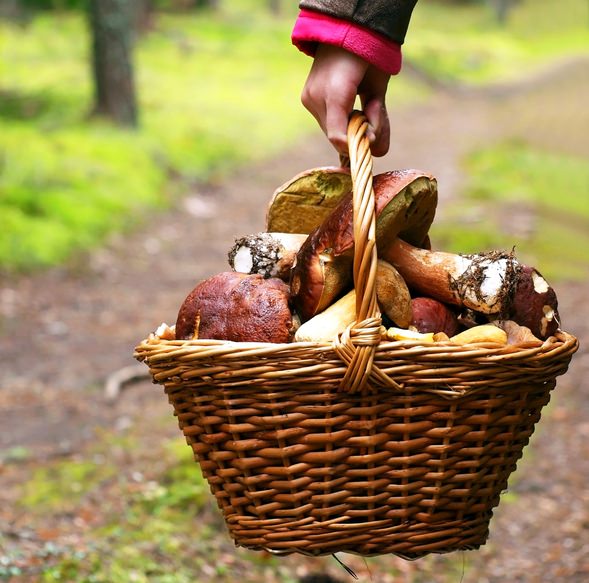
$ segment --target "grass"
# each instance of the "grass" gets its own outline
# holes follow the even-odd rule
[[[468,177],[464,203],[454,210],[442,221],[435,224],[432,230],[432,236],[439,246],[451,251],[467,253],[498,247],[509,250],[517,239],[516,254],[523,262],[541,267],[542,273],[550,279],[584,280],[589,276],[589,202],[585,195],[589,181],[589,168],[583,158],[541,150],[524,143],[511,141],[493,145],[470,154],[465,161],[465,169]]]
[[[95,444],[81,456],[49,462],[35,469],[29,480],[22,485],[23,494],[19,502],[20,508],[31,520],[41,522],[53,516],[54,524],[45,535],[48,541],[36,554],[43,555],[43,564],[26,572],[37,572],[39,581],[80,581],[112,583],[126,583],[130,581],[186,582],[194,580],[194,572],[207,561],[206,556],[218,558],[226,541],[218,536],[224,527],[191,451],[180,438],[159,443],[157,460],[151,459],[149,465],[142,459],[141,471],[128,468],[130,453],[139,449],[135,437],[102,432]],[[0,556],[0,567],[17,575],[22,566],[17,556]],[[66,531],[70,532],[65,544],[59,535]],[[225,568],[219,563],[218,572]]]
[[[499,25],[488,3],[474,2],[451,5],[450,10],[446,2],[417,3],[404,51],[405,57],[433,77],[449,82],[477,84],[518,79],[523,74],[529,74],[530,68],[538,67],[552,60],[588,53],[589,39],[589,11],[587,3],[582,0],[566,0],[556,3],[549,0],[522,0],[515,5],[505,26]]]
[[[311,61],[292,47],[289,38],[296,7],[289,5],[281,18],[271,18],[252,0],[224,3],[221,13],[159,15],[154,29],[137,40],[135,58],[141,128],[133,133],[88,116],[93,97],[88,61],[89,38],[81,15],[65,12],[40,14],[25,27],[0,22],[0,119],[0,270],[19,271],[61,264],[77,253],[100,245],[109,234],[136,227],[150,214],[171,205],[179,193],[171,177],[195,181],[215,180],[239,165],[265,158],[293,144],[301,136],[318,128],[299,102],[299,94]],[[587,39],[583,0],[568,0],[555,6],[546,0],[520,2],[507,30],[493,25],[489,11],[481,5],[455,5],[450,10],[439,3],[418,4],[405,48],[406,57],[431,73],[448,80],[483,82],[511,75],[536,62],[580,51]],[[394,84],[394,106],[424,98],[424,90],[402,76]]]

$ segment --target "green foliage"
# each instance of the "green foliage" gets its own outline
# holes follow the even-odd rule
[[[194,459],[193,451],[181,440],[171,442],[168,446],[168,455],[173,459],[160,478],[156,487],[145,492],[140,502],[142,509],[153,516],[162,516],[182,512],[186,512],[194,515],[207,504],[209,495],[209,487]]]
[[[228,544],[225,538],[216,536],[224,527],[209,491],[209,487],[194,460],[191,448],[180,438],[164,443],[157,463],[144,473],[115,471],[106,460],[115,461],[120,455],[127,459],[134,440],[104,433],[83,459],[72,459],[51,462],[35,471],[30,481],[24,485],[23,505],[29,513],[39,514],[49,511],[74,514],[82,506],[91,510],[93,501],[105,499],[95,511],[101,522],[85,534],[85,541],[94,541],[76,549],[61,545],[49,550],[42,567],[41,581],[80,581],[100,583],[126,583],[130,581],[171,583],[196,581],[195,575],[205,563],[215,565],[217,575],[227,574],[227,568],[220,559],[220,545]]]
[[[582,0],[566,0],[556,3],[549,0],[521,0],[511,10],[507,24],[503,26],[497,23],[494,12],[488,4],[478,2],[455,4],[449,7],[441,3],[417,3],[404,50],[405,60],[412,62],[433,77],[447,81],[477,84],[493,81],[517,79],[532,66],[537,66],[551,58],[582,54],[587,54],[589,39],[587,3]]]
[[[584,159],[538,150],[520,142],[508,142],[481,149],[469,155],[464,163],[469,177],[466,190],[466,203],[434,226],[432,234],[437,246],[464,253],[500,248],[510,250],[515,244],[517,256],[523,261],[537,267],[550,279],[583,279],[589,275],[589,202],[585,194],[589,183],[589,168]]]

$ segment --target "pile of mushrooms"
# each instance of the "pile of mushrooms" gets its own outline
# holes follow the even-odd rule
[[[317,168],[298,175],[276,190],[269,204],[264,232],[239,238],[227,256],[232,270],[218,274],[198,284],[180,308],[174,334],[177,339],[214,338],[224,340],[259,342],[330,342],[355,321],[355,294],[352,281],[353,248],[352,186],[349,171],[341,168]],[[437,201],[437,184],[433,176],[416,169],[375,174],[373,182],[376,207],[376,242],[379,256],[376,283],[376,294],[383,321],[383,339],[429,342],[519,344],[538,344],[555,333],[559,326],[556,293],[538,271],[517,261],[513,253],[495,251],[464,256],[431,249],[428,232],[434,218]]]

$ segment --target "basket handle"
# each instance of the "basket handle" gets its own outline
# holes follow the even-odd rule
[[[381,327],[382,321],[376,298],[376,282],[377,260],[376,236],[375,198],[372,182],[373,163],[366,131],[368,127],[368,122],[363,112],[353,111],[349,120],[347,136],[348,136],[349,162],[353,186],[353,227],[354,243],[353,276],[356,293],[356,321],[343,332],[334,342],[334,347],[338,355],[347,365],[347,369],[339,389],[352,393],[362,390],[372,375],[377,384],[401,388],[396,382],[373,366],[375,351],[381,339]],[[348,162],[342,157],[342,163]]]

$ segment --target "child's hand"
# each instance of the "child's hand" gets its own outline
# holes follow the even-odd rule
[[[329,140],[339,153],[347,155],[347,134],[348,118],[354,107],[356,96],[360,96],[362,108],[369,122],[368,136],[370,141],[372,154],[376,156],[384,156],[389,149],[390,135],[390,126],[386,108],[385,97],[390,75],[373,66],[354,54],[335,46],[320,44],[317,49],[312,66],[301,96],[302,103],[316,119]]]

